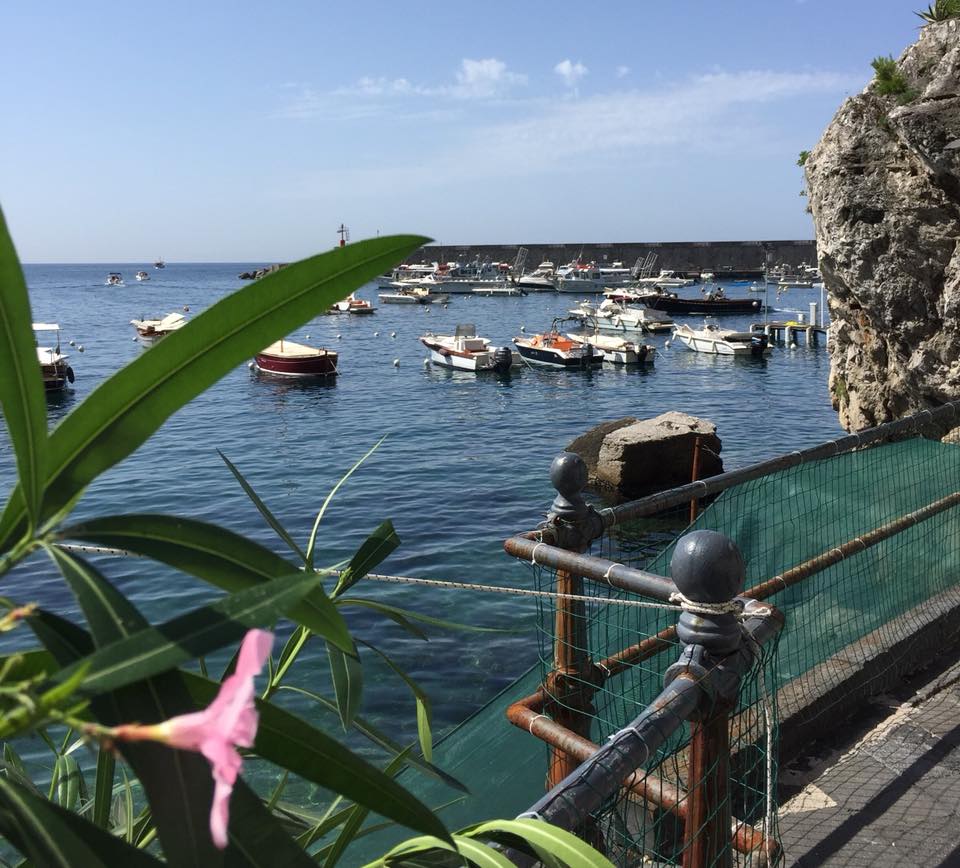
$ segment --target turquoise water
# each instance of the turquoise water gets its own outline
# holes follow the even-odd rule
[[[528,582],[527,570],[502,553],[501,540],[540,521],[553,496],[547,473],[551,460],[570,440],[601,420],[682,410],[717,423],[728,468],[830,439],[841,433],[827,393],[828,358],[824,348],[777,348],[767,361],[708,357],[650,339],[662,349],[651,369],[572,372],[525,369],[508,380],[426,368],[418,336],[428,330],[450,334],[457,322],[471,322],[496,343],[507,343],[525,325],[528,333],[544,329],[577,300],[575,296],[536,294],[512,300],[454,296],[449,308],[385,305],[372,317],[323,316],[296,331],[290,337],[341,351],[341,376],[331,384],[305,384],[258,377],[243,364],[168,421],[145,446],[90,487],[76,513],[85,516],[135,511],[178,513],[222,524],[283,551],[217,455],[217,447],[233,460],[297,539],[304,541],[323,498],[345,471],[385,433],[389,438],[338,494],[322,525],[318,543],[322,564],[346,558],[383,519],[391,517],[404,544],[381,568],[388,573],[520,586]],[[170,264],[140,285],[132,277],[141,265],[26,266],[34,320],[60,322],[64,342],[73,339],[86,351],[67,348],[77,379],[72,391],[47,405],[53,425],[109,375],[144,351],[128,321],[183,309],[195,314],[240,285],[236,275],[251,264]],[[362,593],[435,616],[511,630],[501,634],[431,631],[429,644],[411,638],[395,626],[358,609],[349,614],[354,631],[385,649],[433,696],[436,730],[448,729],[508,684],[536,659],[533,604],[514,597],[367,583]],[[100,567],[156,621],[186,611],[215,594],[207,585],[143,561],[99,558]],[[365,715],[387,723],[399,737],[415,739],[414,706],[408,692],[373,655],[366,655]],[[39,557],[19,567],[5,582],[5,593],[22,603],[33,599],[63,614],[75,612],[72,600],[45,561]],[[324,691],[327,673],[321,647],[302,658],[296,683]],[[793,289],[777,306],[805,312],[820,292]],[[0,488],[8,491],[15,474],[6,439],[0,441]],[[122,270],[128,285],[117,288],[102,285],[108,270]],[[731,327],[746,327],[754,317],[724,318]],[[372,284],[359,294],[377,302]],[[727,294],[743,295],[745,287],[730,287]]]

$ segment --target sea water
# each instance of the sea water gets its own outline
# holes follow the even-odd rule
[[[690,352],[666,335],[645,337],[659,348],[654,366],[574,371],[523,368],[508,378],[424,367],[425,349],[416,338],[429,331],[451,335],[457,323],[471,323],[496,345],[508,345],[515,336],[543,331],[578,302],[577,296],[539,293],[517,298],[452,297],[449,305],[380,305],[373,283],[358,293],[378,306],[374,316],[320,316],[290,334],[291,339],[340,352],[340,376],[328,382],[306,383],[264,376],[242,364],[165,423],[144,446],[89,487],[74,515],[83,517],[135,512],[170,512],[220,524],[283,553],[283,548],[218,456],[218,449],[233,461],[302,546],[325,496],[349,468],[385,434],[387,439],[340,490],[324,518],[318,534],[318,565],[333,564],[347,558],[382,520],[391,518],[403,544],[378,570],[390,574],[520,587],[530,584],[529,570],[503,553],[502,540],[541,521],[554,495],[547,476],[551,461],[572,439],[603,420],[681,410],[717,423],[727,469],[834,438],[842,433],[827,394],[828,359],[825,347],[776,347],[768,360],[716,357]],[[150,349],[136,339],[130,320],[185,310],[191,318],[242,284],[236,276],[252,264],[169,264],[162,271],[139,265],[29,265],[25,270],[35,322],[58,322],[77,382],[64,395],[48,399],[49,424],[55,425],[112,373]],[[486,633],[428,629],[427,643],[364,608],[347,610],[352,630],[383,649],[432,696],[436,731],[451,727],[490,698],[536,661],[535,606],[530,598],[366,582],[355,593],[438,617],[506,631]],[[154,621],[174,617],[220,593],[201,581],[144,560],[97,557],[97,565]],[[416,738],[414,704],[407,689],[374,654],[366,652],[363,714],[388,726],[405,743]],[[62,614],[78,617],[74,601],[49,563],[39,554],[5,578],[4,593],[20,603],[36,601]],[[316,642],[297,663],[295,683],[328,693],[324,648]],[[792,319],[820,299],[819,290],[789,290],[780,297],[770,288],[771,319]],[[0,488],[7,492],[15,479],[15,464],[5,433],[0,438]],[[287,696],[299,712],[334,727],[308,700]],[[723,326],[745,330],[760,314],[718,320]],[[122,271],[124,287],[104,286],[107,271]],[[744,286],[726,286],[728,296],[747,296]],[[139,268],[148,269],[150,281],[133,280]],[[677,319],[700,327],[703,316]]]

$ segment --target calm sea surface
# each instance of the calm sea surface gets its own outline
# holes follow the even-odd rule
[[[179,514],[216,522],[283,551],[216,453],[219,448],[235,463],[298,540],[306,541],[315,513],[335,482],[384,434],[388,439],[338,493],[318,535],[321,564],[346,559],[383,518],[392,519],[404,544],[380,569],[395,574],[523,586],[528,572],[501,551],[504,537],[537,524],[553,498],[547,472],[552,459],[569,441],[600,421],[631,415],[642,418],[677,409],[707,418],[718,424],[727,469],[832,438],[841,433],[827,393],[828,358],[824,348],[777,348],[768,361],[709,357],[651,338],[661,349],[654,367],[640,370],[604,368],[590,373],[525,369],[508,380],[424,367],[425,351],[416,338],[428,330],[450,334],[458,322],[471,322],[496,344],[509,343],[523,325],[529,333],[543,330],[578,299],[573,295],[533,294],[523,298],[495,299],[454,296],[449,307],[381,304],[373,317],[321,316],[292,334],[290,338],[339,350],[341,375],[334,383],[308,385],[257,376],[244,363],[169,420],[145,446],[90,487],[76,513],[85,516],[144,511]],[[134,339],[129,320],[189,308],[192,316],[241,285],[236,275],[251,264],[169,264],[143,284],[132,279],[141,265],[26,266],[34,321],[60,322],[63,340],[83,344],[84,352],[67,347],[77,379],[71,391],[47,404],[53,426],[117,369],[147,350]],[[414,640],[391,623],[358,609],[349,614],[354,631],[386,650],[433,696],[436,730],[448,729],[504,687],[535,660],[534,605],[516,597],[367,583],[362,593],[435,616],[511,630],[503,634],[430,631],[430,642]],[[140,560],[100,558],[97,563],[154,621],[182,613],[215,595],[206,584]],[[367,654],[364,713],[414,738],[414,707],[407,691],[372,654]],[[6,578],[4,593],[23,603],[34,599],[62,613],[75,613],[74,602],[45,560],[38,556]],[[296,683],[325,692],[328,683],[323,649],[319,645],[301,662]],[[819,291],[791,290],[771,306],[806,312]],[[15,474],[9,443],[0,439],[0,488],[9,490]],[[123,271],[126,287],[104,286],[109,270]],[[745,328],[754,316],[726,318],[726,325]],[[376,302],[376,287],[368,284],[359,295]],[[747,287],[731,286],[728,295],[744,295]]]

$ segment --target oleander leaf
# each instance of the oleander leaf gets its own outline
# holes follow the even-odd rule
[[[219,526],[193,519],[157,514],[132,514],[98,518],[66,527],[59,536],[94,544],[120,548],[146,556],[204,580],[224,590],[234,592],[293,573],[298,567],[256,543]],[[348,628],[341,614],[319,585],[303,600],[294,605],[286,614],[348,653],[353,647]]]
[[[47,436],[46,401],[32,324],[32,317],[25,279],[3,215],[0,210],[0,373],[0,407],[16,457],[19,480],[20,503],[33,524],[37,523],[45,478],[45,464],[44,459]]]
[[[338,582],[331,595],[334,599],[349,589],[375,568],[400,545],[401,541],[389,519],[379,525],[355,553],[346,569],[341,572]]]
[[[351,654],[347,654],[327,642],[327,651],[337,707],[343,729],[347,731],[359,709],[362,697],[363,677],[363,669],[356,646],[354,645]]]

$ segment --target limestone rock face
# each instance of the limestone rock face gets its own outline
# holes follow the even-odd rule
[[[923,26],[918,40],[896,62],[912,92],[901,97],[878,94],[874,82],[843,104],[806,162],[808,194],[815,224],[820,267],[830,302],[830,391],[842,425],[849,430],[861,429],[960,397],[960,19]]]
[[[680,412],[669,412],[652,419],[638,421],[627,419],[603,423],[570,444],[566,449],[581,454],[588,466],[591,483],[597,487],[614,491],[622,497],[632,498],[691,482],[694,444],[697,435],[701,437],[700,478],[722,473],[721,442],[712,423]],[[599,449],[591,455],[599,440]]]

